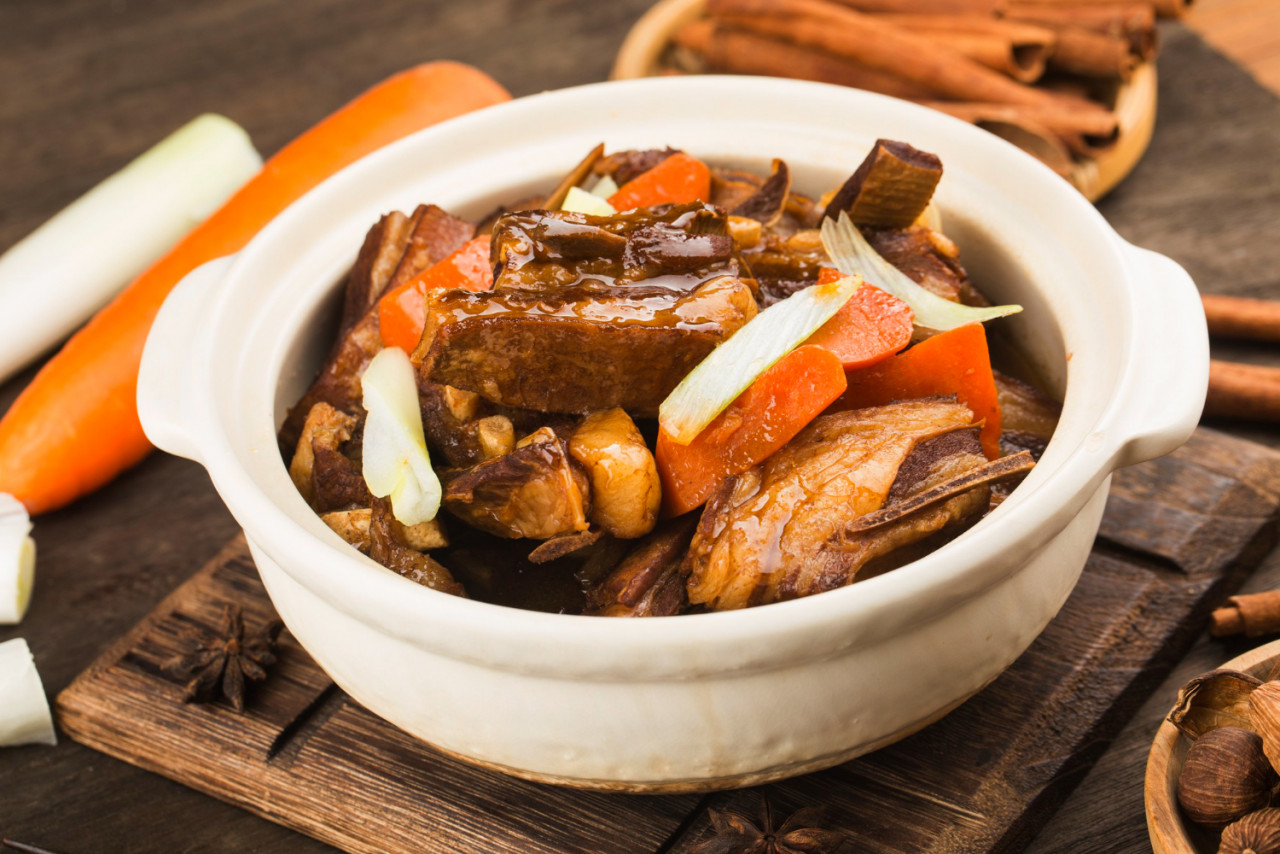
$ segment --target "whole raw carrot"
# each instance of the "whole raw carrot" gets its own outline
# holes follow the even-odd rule
[[[509,99],[508,93],[487,75],[466,65],[435,61],[404,71],[370,89],[297,138],[268,161],[261,172],[91,320],[44,367],[0,421],[0,490],[18,497],[32,514],[55,509],[97,488],[144,458],[152,448],[141,429],[136,406],[136,383],[141,354],[150,326],[165,297],[186,274],[209,260],[237,252],[279,212],[330,175],[373,150],[439,121]]]

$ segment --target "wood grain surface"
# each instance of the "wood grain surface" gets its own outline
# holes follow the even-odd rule
[[[1139,702],[1193,639],[1201,613],[1239,583],[1274,543],[1280,511],[1280,452],[1202,428],[1186,447],[1163,459],[1117,474],[1098,543],[1066,607],[1027,652],[986,690],[938,723],[899,744],[825,772],[758,788],[711,796],[626,797],[533,785],[459,763],[397,730],[344,697],[287,634],[282,637],[280,660],[239,717],[224,704],[182,705],[178,681],[164,675],[158,664],[183,650],[182,631],[193,624],[212,630],[226,604],[242,605],[248,627],[264,624],[274,616],[242,538],[237,538],[58,696],[58,723],[72,738],[351,851],[440,853],[469,851],[612,852],[692,851],[711,834],[708,806],[751,814],[762,791],[782,814],[822,803],[829,827],[846,835],[845,851],[949,854],[1018,851],[1057,806]]]
[[[517,95],[604,78],[624,32],[648,4],[646,0],[599,2],[476,0],[466,3],[322,0],[302,6],[277,0],[227,0],[199,3],[10,0],[0,6],[0,245],[6,247],[158,139],[202,110],[222,111],[245,126],[266,154],[348,98],[395,70],[426,59],[455,58],[483,67]],[[1280,276],[1280,101],[1176,24],[1164,29],[1159,122],[1149,155],[1101,208],[1127,238],[1180,260],[1206,292],[1275,297]],[[0,628],[0,639],[28,638],[48,692],[52,697],[237,532],[201,468],[158,454],[96,496],[38,521],[39,572],[32,610],[22,626]],[[0,834],[71,854],[78,852],[321,851],[328,847],[165,779],[66,740],[58,748],[21,747],[0,753]],[[1150,739],[1182,680],[1240,652],[1245,644],[1204,638],[1142,708],[1099,762],[1030,846],[1031,852],[1148,852],[1142,812],[1142,769]],[[1275,348],[1215,344],[1215,355],[1280,365]],[[1280,587],[1280,559],[1273,553],[1245,589]],[[1275,431],[1230,422],[1232,433],[1276,444]],[[0,409],[8,405],[31,372],[0,387]]]

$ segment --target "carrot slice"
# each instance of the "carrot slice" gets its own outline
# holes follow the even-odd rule
[[[438,121],[510,99],[505,90],[482,72],[457,62],[431,62],[402,72],[372,88],[294,140],[266,163],[262,171],[90,321],[51,359],[0,420],[0,491],[15,495],[33,514],[52,510],[98,488],[145,457],[152,448],[141,429],[136,406],[137,377],[144,341],[163,300],[185,275],[207,261],[239,251],[266,224],[292,202],[338,170],[374,150]]]
[[[474,291],[487,291],[493,287],[493,272],[490,263],[490,235],[483,235],[473,239],[417,276],[382,297],[379,303],[379,324],[384,346],[398,347],[410,354],[417,347],[425,325],[427,294],[438,289],[459,288]]]
[[[984,452],[989,459],[998,459],[1001,418],[984,329],[980,324],[967,324],[929,338],[903,352],[870,367],[849,372],[847,389],[831,408],[836,411],[888,404],[892,401],[938,395],[953,395],[972,410],[976,418],[984,421],[980,436]]]
[[[667,203],[684,203],[707,199],[710,195],[710,172],[707,166],[687,153],[677,152],[625,184],[607,200],[618,212]]]
[[[824,347],[834,353],[841,361],[847,371],[875,364],[902,350],[910,343],[913,330],[913,313],[906,303],[894,296],[869,284],[864,284],[838,313],[806,340],[806,344]],[[823,267],[817,284],[838,280],[843,275],[835,269]]]
[[[846,377],[838,358],[824,348],[801,345],[764,372],[688,445],[681,445],[660,429],[655,454],[663,490],[664,514],[671,516],[683,514],[705,503],[724,478],[748,470],[778,450],[839,397],[846,387]]]

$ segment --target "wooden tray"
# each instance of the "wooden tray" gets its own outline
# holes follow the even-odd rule
[[[1134,169],[1149,145],[1154,129],[1157,104],[1157,78],[1154,62],[1140,64],[1128,82],[1117,92],[1115,110],[1120,129],[1119,139],[1114,146],[1094,158],[1077,162],[1068,180],[1091,201],[1099,200]],[[632,27],[618,52],[610,79],[628,79],[655,76],[664,73],[660,63],[672,33],[683,25],[701,16],[706,0],[659,0]]]
[[[1016,852],[1058,806],[1141,702],[1200,631],[1210,606],[1234,588],[1273,544],[1280,499],[1280,453],[1202,428],[1183,451],[1116,475],[1099,542],[1076,589],[1059,617],[1003,676],[948,717],[897,745],[830,770],[764,787],[705,796],[624,796],[554,788],[506,777],[452,760],[372,715],[340,692],[286,632],[269,679],[255,688],[244,716],[223,705],[183,705],[180,685],[160,672],[158,663],[176,650],[184,626],[215,626],[225,603],[240,604],[251,627],[275,614],[239,537],[105,653],[56,698],[58,724],[74,739],[347,850],[365,852],[600,852],[689,852],[712,835],[709,808],[754,814],[764,792],[779,818],[816,803],[828,806],[827,824],[847,835],[847,851],[912,852]]]

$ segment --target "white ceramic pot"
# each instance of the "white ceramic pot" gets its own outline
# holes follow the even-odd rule
[[[991,681],[1024,650],[1064,603],[1088,555],[1114,468],[1166,453],[1184,441],[1198,420],[1207,384],[1207,334],[1194,284],[1174,261],[1126,244],[1082,197],[1038,162],[974,127],[907,103],[849,89],[778,79],[697,77],[600,84],[526,98],[434,127],[367,157],[315,189],[275,220],[237,257],[208,264],[177,287],[158,316],[143,358],[138,401],[146,433],[160,448],[201,462],[246,534],[270,596],[292,633],[344,690],[372,711],[451,754],[530,779],[640,792],[746,785],[826,767],[894,741],[937,718]],[[303,393],[328,345],[338,285],[376,216],[427,201],[472,217],[551,184],[601,139],[612,149],[677,146],[712,161],[766,169],[772,156],[787,159],[799,187],[816,194],[840,183],[879,137],[898,138],[940,155],[946,170],[936,199],[970,274],[993,299],[1027,307],[1004,324],[1050,385],[1066,392],[1061,425],[1037,468],[996,512],[945,547],[908,566],[841,590],[755,609],[661,619],[617,620],[527,612],[451,597],[408,582],[347,547],[309,508],[290,482],[274,438],[285,409]]]

